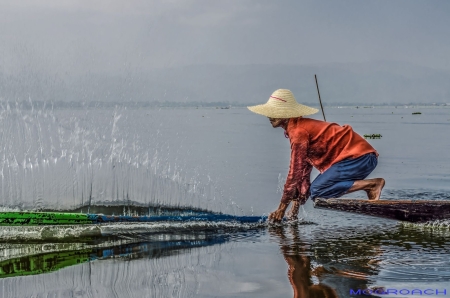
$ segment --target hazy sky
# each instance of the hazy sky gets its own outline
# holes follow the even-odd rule
[[[8,73],[22,69],[81,72],[89,72],[145,70],[149,68],[211,63],[216,64],[302,64],[359,62],[374,60],[398,60],[435,68],[450,70],[450,0],[398,0],[394,1],[352,0],[231,0],[170,0],[160,1],[150,0],[104,1],[78,0],[0,0],[0,71]]]

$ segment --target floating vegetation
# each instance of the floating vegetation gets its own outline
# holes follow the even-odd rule
[[[448,220],[443,219],[441,220],[436,220],[423,223],[412,223],[402,222],[401,224],[407,227],[415,228],[419,228],[423,230],[431,230],[435,231],[435,233],[438,231],[445,234],[445,236],[449,236],[448,234],[450,231],[450,221]]]
[[[423,113],[420,112],[413,112],[412,115],[419,115]]]
[[[379,139],[383,136],[380,134],[364,134],[364,138],[366,139],[370,138],[368,139]]]

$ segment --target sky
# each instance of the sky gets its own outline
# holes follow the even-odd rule
[[[450,0],[425,1],[421,0],[341,0],[220,0],[126,0],[95,1],[81,0],[0,0],[0,74],[24,76],[35,73],[44,73],[55,76],[66,73],[74,75],[97,74],[127,74],[196,65],[251,65],[255,64],[278,65],[320,65],[362,63],[373,61],[390,61],[403,62],[438,70],[450,71]]]
[[[450,102],[450,0],[339,0],[130,0],[0,0],[0,100],[105,101],[115,102],[130,101],[229,101],[229,89],[243,95],[237,99],[241,104],[253,102],[279,88],[291,89],[302,96],[303,101],[311,103],[315,90],[310,78],[317,73],[332,102],[339,103]]]

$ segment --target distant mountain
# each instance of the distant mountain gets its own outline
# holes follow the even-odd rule
[[[310,65],[197,65],[175,68],[155,69],[146,73],[129,72],[125,74],[95,74],[89,73],[82,76],[76,76],[66,73],[62,75],[24,72],[13,77],[0,74],[0,97],[4,100],[38,100],[98,102],[174,102],[189,105],[195,102],[208,102],[235,103],[243,105],[265,102],[273,91],[279,88],[291,89],[300,103],[317,104],[317,93],[313,74],[317,74],[322,98],[325,105],[399,104],[418,103],[428,104],[435,103],[450,103],[450,72],[424,67],[402,62],[382,61],[374,62],[358,63]]]

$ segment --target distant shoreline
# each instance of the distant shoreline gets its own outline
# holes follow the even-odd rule
[[[94,101],[40,101],[20,100],[14,101],[0,100],[0,110],[11,109],[31,110],[32,109],[64,109],[68,108],[77,109],[102,108],[128,108],[132,109],[141,108],[205,108],[220,109],[245,108],[245,107],[258,104],[258,103],[249,104],[221,102],[172,102],[168,101],[164,102],[153,101],[145,102],[116,102]],[[431,104],[427,103],[393,104],[364,104],[336,103],[332,105],[323,104],[327,108],[356,108],[360,109],[377,108],[450,108],[450,103],[439,103]],[[317,107],[318,103],[302,103],[310,106]]]

